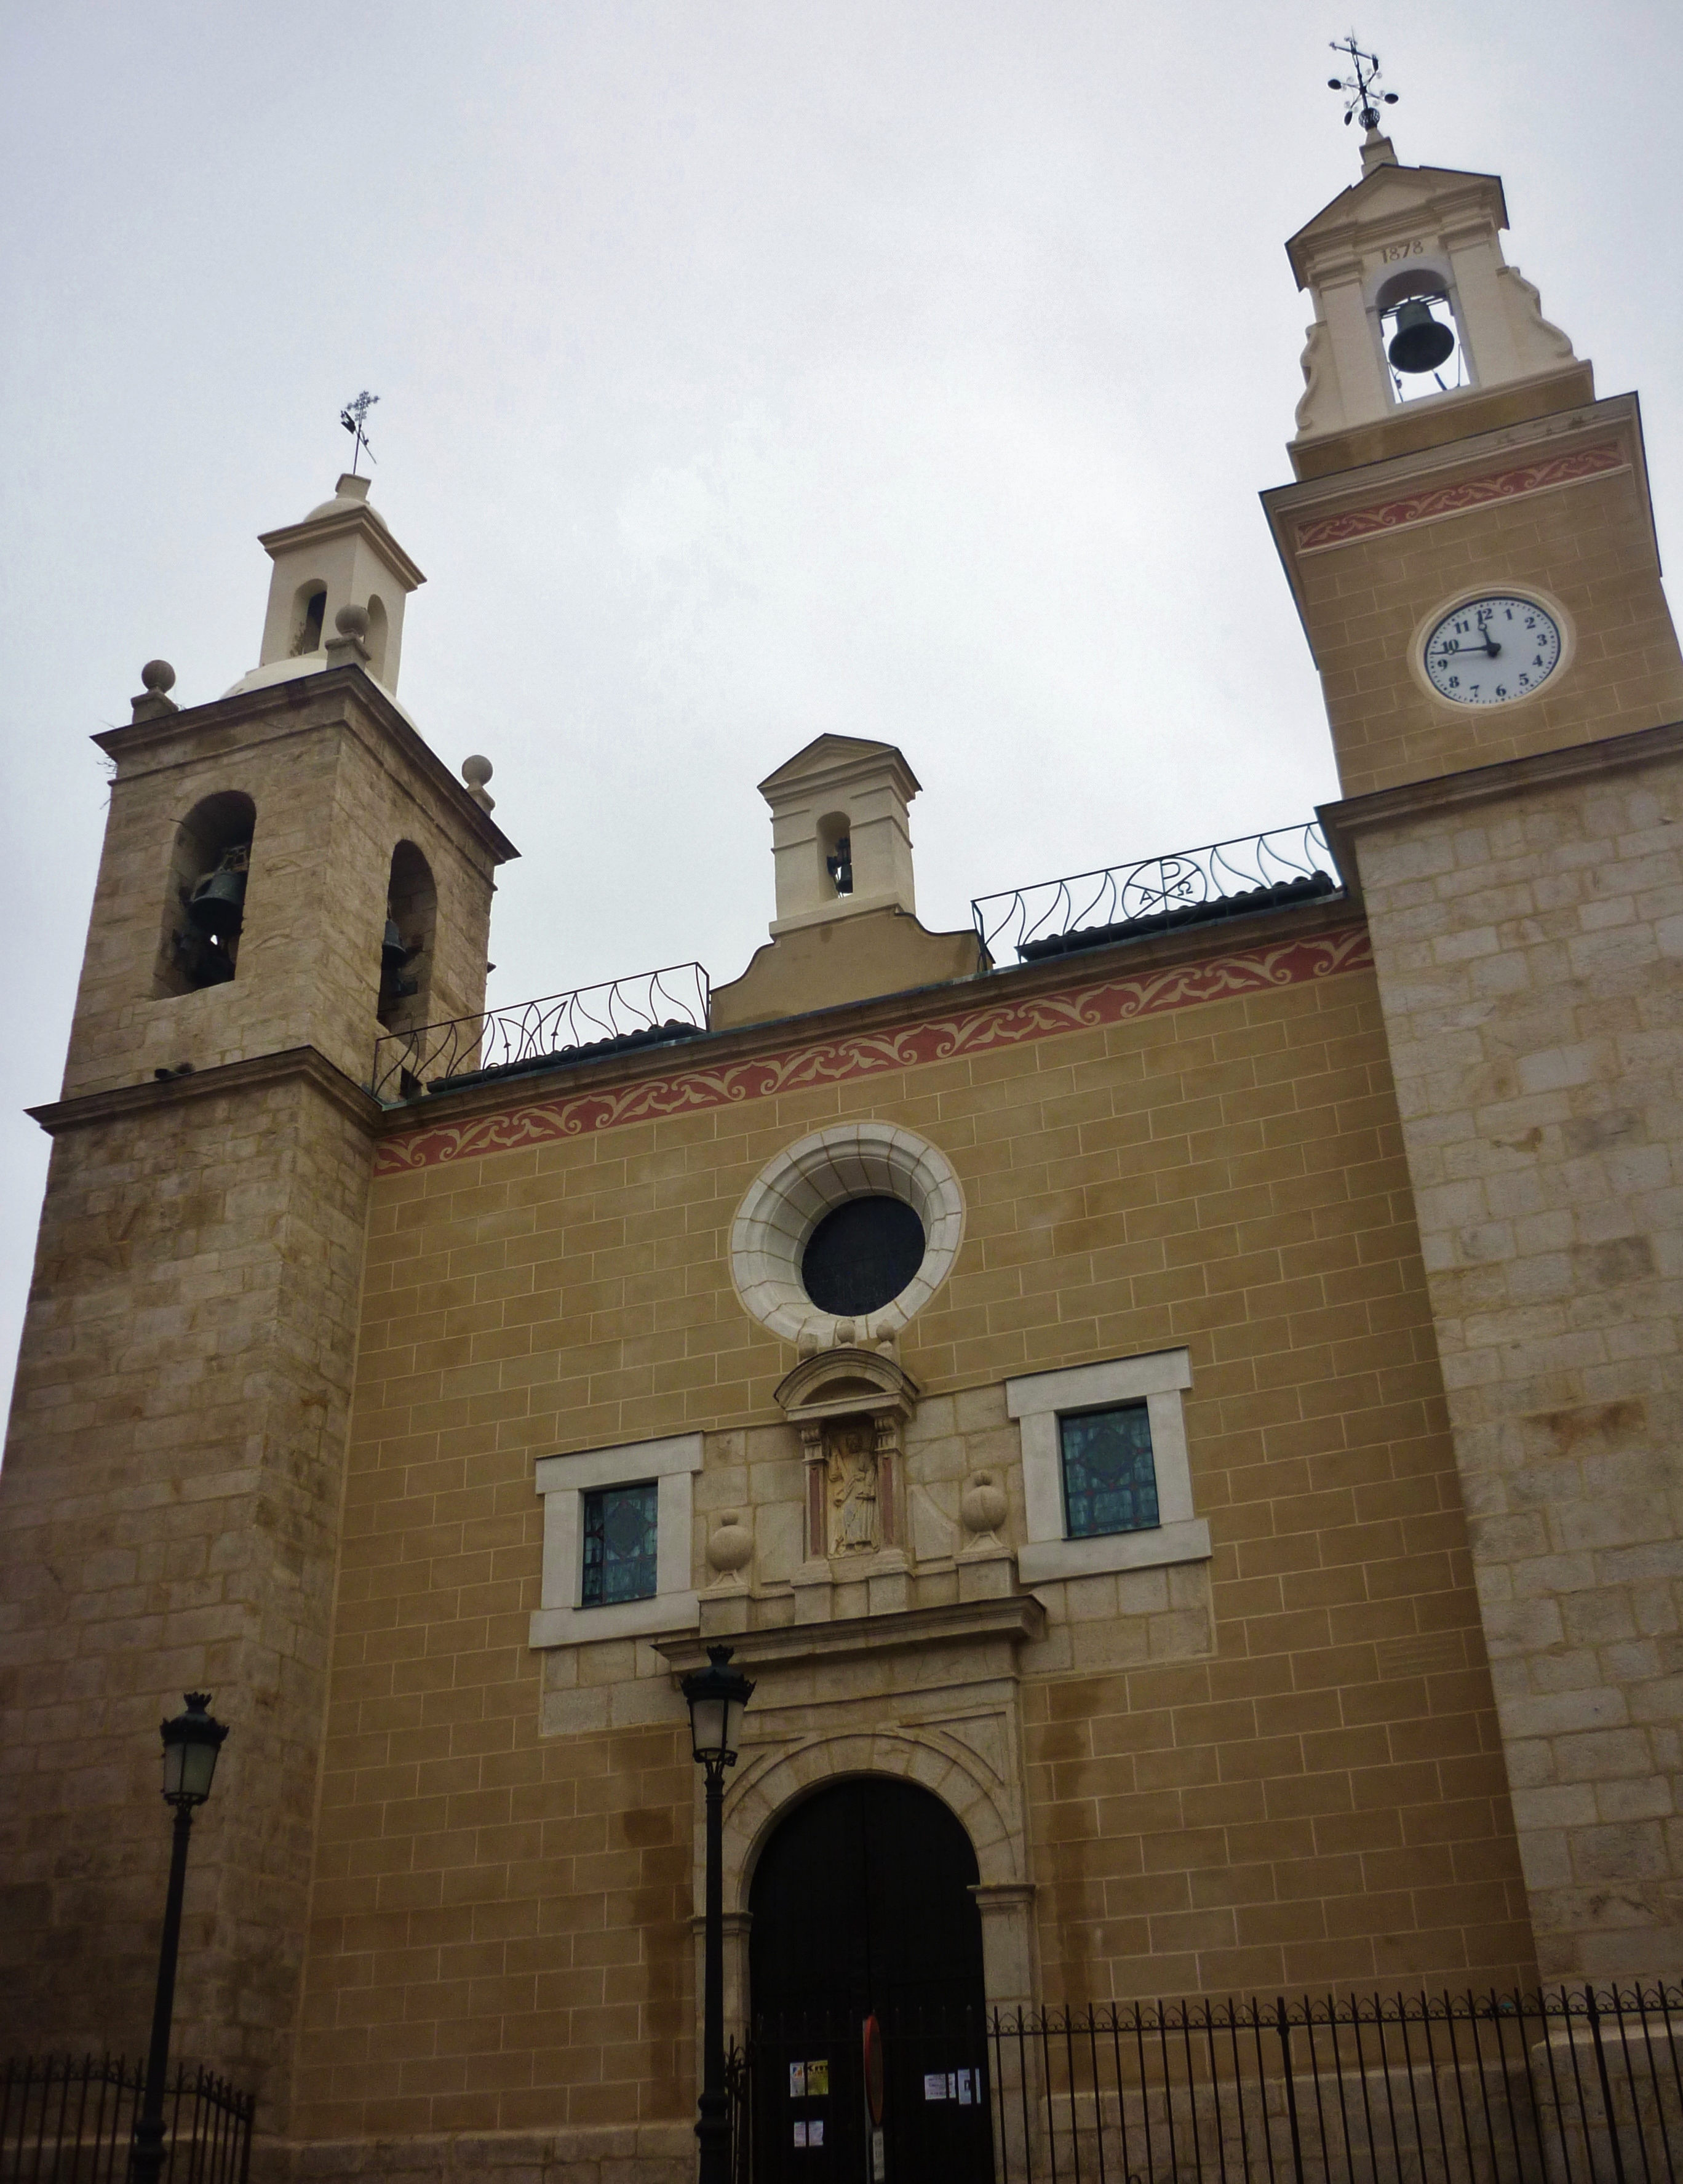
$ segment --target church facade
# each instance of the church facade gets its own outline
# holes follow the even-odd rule
[[[512,855],[477,760],[452,777],[394,698],[404,601],[422,577],[355,480],[265,543],[275,566],[259,666],[220,700],[178,710],[158,663],[129,724],[98,738],[115,764],[110,814],[54,1145],[0,1498],[6,2045],[137,2048],[146,2025],[164,1858],[152,1729],[176,1691],[202,1685],[234,1730],[193,1847],[176,2044],[258,2088],[265,2138],[311,2172],[473,2164],[460,2135],[655,2179],[693,2159],[701,1807],[678,1679],[722,1643],[756,1684],[724,1812],[728,2011],[736,2027],[774,2003],[869,2006],[883,1985],[990,2003],[1652,1978],[1683,1964],[1683,1479],[1678,1472],[1683,662],[1661,590],[1636,400],[1595,385],[1499,244],[1507,212],[1495,177],[1402,165],[1370,131],[1363,175],[1289,246],[1314,308],[1290,482],[1262,499],[1324,684],[1342,788],[1304,882],[1039,931],[932,933],[916,916],[907,759],[887,744],[826,735],[768,777],[777,916],[744,974],[638,1035],[494,1048],[482,1006],[493,872]],[[1390,359],[1438,353],[1460,376],[1418,396]]]

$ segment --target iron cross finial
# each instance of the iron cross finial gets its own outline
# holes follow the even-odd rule
[[[1330,48],[1348,61],[1353,71],[1352,76],[1328,79],[1329,87],[1346,94],[1345,123],[1347,126],[1358,114],[1364,129],[1371,131],[1379,127],[1380,104],[1395,104],[1400,96],[1393,92],[1379,92],[1376,88],[1381,70],[1378,54],[1363,51],[1352,30],[1345,40],[1330,42]]]
[[[364,388],[341,412],[341,421],[343,427],[354,436],[353,476],[356,475],[360,454],[367,452],[371,464],[375,460],[367,438],[365,426],[367,413],[381,398]]]

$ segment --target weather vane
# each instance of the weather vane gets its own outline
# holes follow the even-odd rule
[[[365,426],[367,413],[381,398],[364,389],[342,410],[340,421],[343,428],[353,435],[354,443],[352,476],[356,475],[360,454],[367,452],[371,464],[375,460],[367,438]]]
[[[1390,92],[1378,93],[1375,89],[1380,73],[1379,56],[1360,49],[1353,30],[1344,42],[1331,42],[1330,49],[1347,58],[1354,71],[1350,78],[1336,77],[1327,80],[1329,88],[1346,94],[1344,120],[1347,126],[1358,114],[1365,130],[1376,130],[1379,120],[1379,104],[1396,104],[1399,94]]]

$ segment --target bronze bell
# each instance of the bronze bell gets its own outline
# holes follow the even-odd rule
[[[187,903],[189,918],[199,931],[224,939],[236,939],[241,931],[247,883],[248,851],[243,846],[225,851],[216,868],[199,879]]]
[[[1433,371],[1447,359],[1456,343],[1451,329],[1435,318],[1427,301],[1412,298],[1401,304],[1396,312],[1396,331],[1386,351],[1391,365],[1399,373],[1418,374]]]
[[[382,970],[388,976],[395,975],[408,961],[410,952],[402,938],[396,921],[388,914],[385,925],[382,947]]]

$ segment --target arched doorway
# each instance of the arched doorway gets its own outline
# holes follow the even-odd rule
[[[912,2183],[939,2176],[949,2184],[993,2178],[986,2067],[981,1924],[972,1891],[979,1878],[975,1853],[961,1825],[940,1799],[911,1782],[871,1775],[837,1781],[794,1808],[765,1845],[750,1888],[750,1976],[754,2046],[754,2184],[798,2178]],[[873,2149],[865,2080],[863,2027],[873,2015],[881,2031],[881,2144]]]

